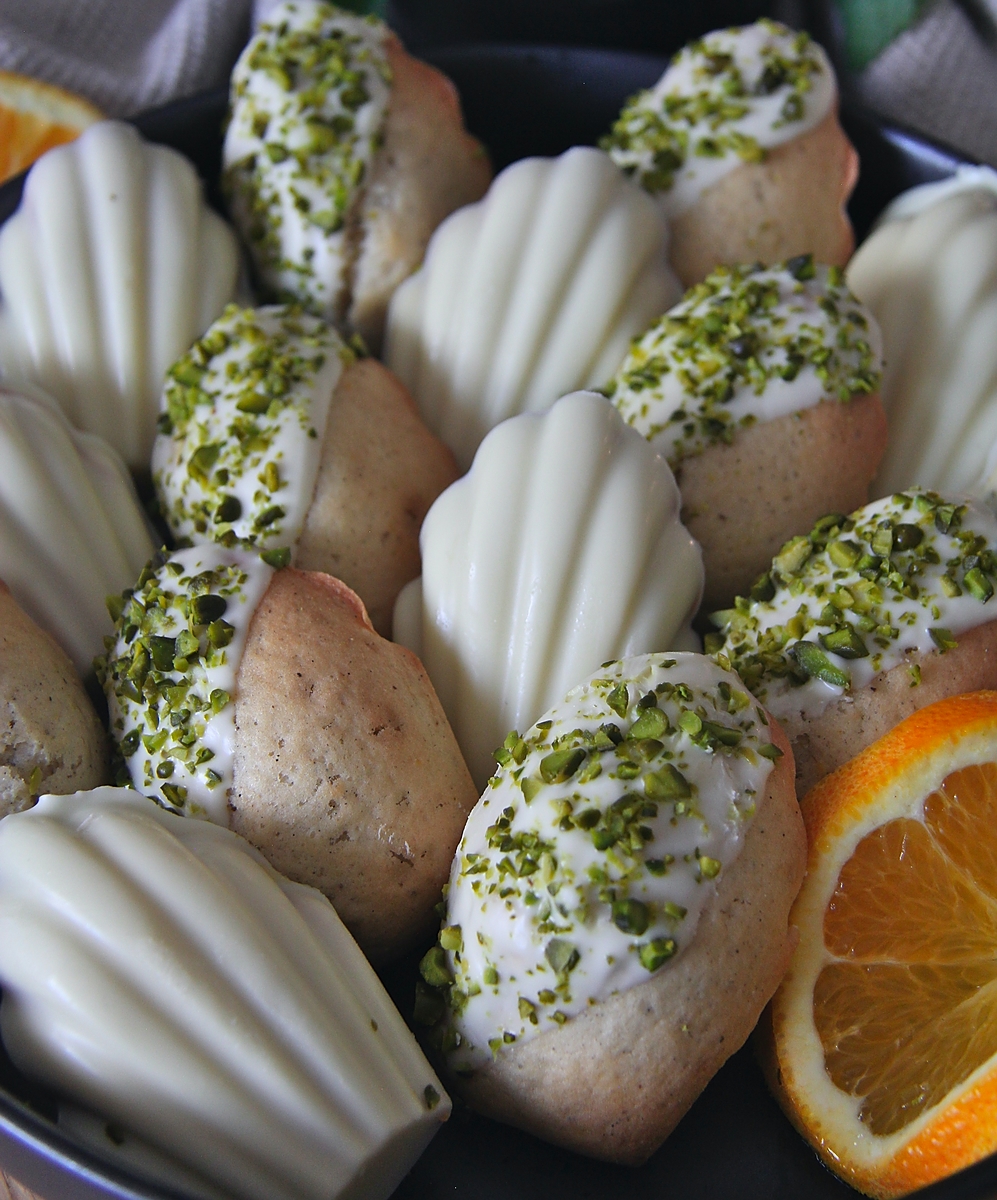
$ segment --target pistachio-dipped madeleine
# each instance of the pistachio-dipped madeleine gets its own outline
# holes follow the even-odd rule
[[[422,531],[423,575],[401,591],[395,608],[394,637],[419,655],[435,687],[478,787],[484,786],[492,770],[494,749],[511,726],[526,728],[573,685],[607,659],[657,650],[700,648],[690,624],[703,590],[701,551],[680,520],[678,491],[669,467],[599,394],[580,392],[561,398],[543,415],[523,414],[500,424],[482,442],[469,473],[441,494],[428,515]]]
[[[870,312],[846,289],[840,268],[815,265],[809,254],[769,269],[756,265],[718,268],[632,344],[629,355],[605,389],[620,413],[670,461],[683,497],[683,519],[704,550],[705,604],[715,608],[747,590],[786,539],[829,511],[849,511],[864,502],[886,444],[886,421],[878,393],[882,365],[879,329]]]
[[[168,373],[152,467],[163,513],[176,539],[196,543],[211,541],[257,548],[276,561],[287,556],[299,568],[332,573],[358,592],[379,632],[389,632],[394,599],[402,585],[419,574],[419,528],[434,498],[458,476],[451,451],[425,428],[406,389],[374,359],[360,360],[329,325],[292,307],[237,309],[233,305]]]
[[[412,945],[428,931],[453,852],[476,792],[430,681],[415,656],[375,634],[359,598],[341,582],[324,573],[274,569],[247,550],[204,545],[157,556],[121,601],[116,636],[102,667],[113,733],[136,789],[178,812],[229,826],[253,842],[284,875],[322,889],[369,956],[383,960]]]
[[[706,640],[720,662],[737,670],[749,688],[785,728],[793,744],[800,796],[915,710],[943,697],[997,685],[997,608],[989,609],[997,576],[997,517],[978,500],[950,498],[914,489],[874,502],[846,517],[836,513],[819,520],[810,533],[789,540],[747,597],[738,598],[733,608],[712,617],[723,632]]]
[[[721,1064],[744,1042],[784,972],[794,940],[787,918],[805,866],[805,837],[793,785],[792,757],[784,736],[735,676],[699,654],[644,655],[604,665],[521,735],[512,732],[496,755],[500,765],[470,817],[453,865],[439,944],[424,958],[416,1018],[429,1025],[456,1088],[474,1109],[582,1153],[624,1163],[641,1163],[659,1146]]]
[[[249,245],[260,280],[273,297],[296,301],[361,333],[375,351],[380,347],[386,307],[394,288],[419,265],[433,229],[454,209],[477,200],[486,190],[492,173],[481,145],[464,130],[458,95],[451,82],[437,70],[407,54],[394,34],[380,20],[359,16],[318,0],[289,0],[272,7],[241,55],[232,75],[231,117],[225,139],[223,176],[235,221]]]
[[[106,733],[66,653],[24,613],[0,579],[0,816],[30,807],[41,793],[62,794],[98,786],[108,780],[108,749]]]
[[[834,71],[824,51],[806,35],[764,18],[752,25],[715,31],[685,46],[656,85],[630,99],[603,144],[617,163],[657,198],[672,225],[671,262],[686,287],[701,280],[719,263],[731,264],[758,260],[770,264],[810,252],[820,261],[844,266],[855,244],[845,205],[858,177],[858,156],[837,121],[838,95]]]

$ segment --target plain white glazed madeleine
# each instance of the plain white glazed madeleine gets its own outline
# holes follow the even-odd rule
[[[34,809],[0,823],[0,972],[5,996],[0,1021],[5,1047],[21,1071],[118,1129],[117,1142],[138,1138],[186,1170],[210,1194],[267,1200],[361,1196],[386,1200],[449,1113],[449,1100],[376,976],[324,897],[277,875],[243,839],[210,823],[184,820],[128,790],[105,788],[64,797],[45,796]],[[103,1158],[117,1158],[115,1142],[105,1134]]]
[[[323,890],[368,955],[383,961],[417,945],[432,929],[433,911],[476,792],[426,672],[411,653],[376,634],[358,597],[343,583],[323,573],[273,569],[250,551],[208,544],[157,556],[121,600],[115,639],[102,666],[114,738],[135,787],[171,810],[234,829],[253,843],[284,875]]]
[[[234,219],[250,249],[260,281],[271,298],[299,301],[311,310],[361,333],[372,349],[379,351],[387,304],[395,287],[419,265],[432,230],[454,209],[481,197],[492,175],[483,147],[464,130],[458,95],[449,80],[433,68],[409,56],[385,24],[317,0],[296,0],[272,7],[243,51],[232,75],[231,112],[223,153],[223,175]]]
[[[600,394],[581,392],[562,398],[544,415],[523,414],[498,425],[482,443],[469,473],[441,494],[427,515],[420,538],[424,574],[401,592],[395,608],[394,638],[411,647],[424,663],[479,789],[491,773],[492,754],[510,728],[524,728],[602,661],[630,654],[697,644],[689,622],[699,604],[703,575],[700,550],[679,519],[679,494],[667,464]]]
[[[0,575],[23,610],[58,642],[83,677],[91,671],[93,658],[103,651],[103,637],[112,631],[105,598],[131,584],[154,550],[149,531],[129,474],[119,456],[101,438],[73,429],[52,401],[0,390]]]
[[[47,152],[30,170],[20,207],[0,231],[0,374],[10,386],[38,386],[55,398],[73,425],[102,436],[134,470],[147,471],[165,371],[234,297],[240,258],[233,230],[205,204],[194,166],[175,150],[145,142],[131,125],[107,120],[90,127],[78,140]]]
[[[720,263],[777,262],[810,252],[823,262],[844,266],[855,244],[845,205],[858,177],[858,157],[837,120],[837,87],[833,69],[823,49],[804,34],[764,18],[752,25],[715,31],[685,46],[656,85],[630,99],[602,144],[618,164],[656,198],[672,225],[671,262],[686,287],[703,279]]]
[[[475,1109],[581,1153],[629,1164],[641,1163],[658,1147],[725,1059],[743,1043],[785,970],[794,939],[787,915],[803,876],[806,844],[794,790],[791,752],[781,731],[753,704],[737,677],[697,654],[645,655],[605,665],[522,735],[511,733],[499,755],[500,766],[469,821],[452,871],[443,930],[422,966],[424,978],[447,1007],[435,1036],[457,1089]]]
[[[545,412],[558,397],[576,389],[602,385],[623,359],[630,339],[679,298],[680,288],[667,263],[668,227],[652,201],[617,171],[606,154],[588,147],[576,147],[555,159],[529,158],[513,164],[498,176],[482,201],[452,214],[433,235],[422,268],[397,290],[389,308],[384,360],[412,392],[429,427],[452,448],[462,469],[467,469],[483,436],[500,421],[523,412]]]

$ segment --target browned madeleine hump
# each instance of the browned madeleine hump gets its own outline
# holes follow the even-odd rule
[[[761,163],[744,162],[704,191],[693,207],[671,221],[671,263],[686,288],[703,279],[719,264],[759,262],[769,265],[809,252],[821,263],[844,266],[854,249],[854,235],[844,206],[858,179],[859,157],[841,127],[834,109],[810,131],[769,150]]]
[[[738,429],[732,444],[714,443],[701,454],[683,460],[675,471],[683,499],[682,520],[702,547],[706,580],[703,604],[708,612],[729,605],[735,595],[744,595],[788,539],[828,512],[848,513],[863,505],[886,446],[888,424],[878,394],[855,397],[844,403],[829,399],[803,411]]]
[[[639,1166],[660,1146],[722,1064],[743,1045],[784,973],[797,937],[787,918],[806,871],[806,838],[795,793],[792,756],[786,736],[772,720],[772,739],[785,753],[771,774],[738,858],[720,877],[715,898],[702,914],[691,944],[675,961],[648,980],[527,1041],[504,1048],[494,1061],[452,1084],[476,1110],[584,1155]]]
[[[459,476],[452,451],[426,428],[408,391],[392,373],[372,358],[355,362],[343,374],[332,397],[313,499],[298,544],[296,565],[303,570],[319,570],[335,576],[360,594],[377,632],[389,636],[395,598],[402,587],[420,573],[419,534],[424,516],[438,495]]]
[[[109,781],[107,736],[80,680],[64,651],[20,609],[5,585],[0,580],[0,816],[30,807],[41,793],[65,794],[95,788]]]
[[[945,698],[974,691],[997,689],[997,619],[957,634],[957,646],[943,653],[937,650],[927,652],[909,651],[903,662],[876,676],[864,687],[833,702],[818,716],[809,719],[802,714],[782,720],[792,742],[797,770],[797,791],[801,798],[823,778],[844,764],[918,709]]]
[[[384,961],[409,948],[432,931],[436,905],[476,792],[439,701],[418,658],[375,633],[359,598],[342,582],[322,573],[287,569],[277,572],[252,619],[237,682],[231,827],[259,849],[280,873],[324,891],[364,951],[375,961]]]
[[[353,273],[352,302],[347,318],[376,354],[380,351],[388,302],[395,288],[419,267],[432,232],[453,210],[482,198],[491,180],[491,166],[482,145],[464,129],[458,93],[449,78],[428,64],[410,56],[392,34],[385,43],[393,78],[382,146],[372,162],[361,202],[354,215],[351,236],[359,242]]]

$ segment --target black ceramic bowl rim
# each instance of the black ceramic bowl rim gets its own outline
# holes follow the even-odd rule
[[[486,103],[497,87],[540,105],[527,153],[556,154],[578,141],[591,142],[606,128],[626,95],[655,81],[668,61],[662,56],[569,47],[488,44],[444,47],[424,55],[458,82],[471,130],[491,145],[497,169],[510,161],[509,148],[517,148],[513,123],[496,122]],[[50,1200],[188,1200],[184,1195],[146,1183],[83,1149],[3,1085],[11,1080],[11,1066],[0,1063],[0,1165],[14,1177]],[[842,121],[867,164],[849,209],[860,238],[866,234],[876,216],[895,195],[911,186],[949,177],[963,160],[954,152],[898,127],[884,124],[868,112],[846,105]],[[175,147],[189,156],[202,176],[211,202],[221,207],[217,176],[226,89],[215,89],[137,116],[132,121],[148,139]],[[997,1157],[993,1156],[916,1194],[924,1200],[980,1200],[997,1195]],[[611,1182],[607,1191],[603,1166],[563,1154],[564,1162],[579,1164],[578,1177],[590,1176],[598,1190],[584,1195],[633,1197],[638,1176],[618,1167],[619,1193]],[[441,1183],[437,1171],[432,1186],[420,1180],[413,1191],[403,1183],[398,1194],[427,1200],[463,1194],[455,1174]],[[17,208],[23,186],[23,175],[0,187],[0,224]],[[545,104],[571,117],[568,134],[559,138],[557,120],[544,124]],[[526,1154],[562,1154],[513,1131],[510,1136],[526,1143]],[[705,1180],[698,1200],[737,1200],[732,1192],[715,1192]],[[722,1071],[743,1070],[747,1048],[734,1057]],[[664,1175],[654,1183],[655,1194],[669,1182]],[[857,1195],[841,1184],[840,1196]],[[30,1095],[32,1089],[19,1082],[19,1091]],[[789,1137],[800,1141],[787,1125]]]

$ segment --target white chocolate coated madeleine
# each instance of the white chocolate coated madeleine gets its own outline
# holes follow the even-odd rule
[[[275,572],[251,552],[210,544],[158,556],[122,600],[117,635],[103,670],[114,737],[136,788],[177,812],[227,825],[247,838],[282,874],[322,889],[368,955],[383,961],[419,943],[432,929],[434,908],[476,792],[443,711],[419,660],[374,632],[360,599],[343,583],[325,574],[288,568]]]
[[[464,132],[458,96],[450,81],[432,68],[408,56],[385,24],[316,0],[289,0],[272,7],[239,59],[232,76],[231,118],[224,145],[224,176],[234,217],[249,245],[262,283],[272,296],[303,302],[308,308],[357,329],[375,350],[380,346],[387,303],[395,286],[418,266],[433,228],[453,209],[481,197],[491,176],[481,145]]]
[[[545,415],[522,415],[500,424],[482,443],[469,473],[441,495],[428,514],[421,535],[423,576],[401,592],[395,610],[395,637],[415,650],[425,665],[479,788],[489,777],[493,751],[510,728],[526,728],[600,662],[632,654],[696,644],[688,622],[698,606],[703,578],[700,550],[679,520],[679,496],[669,467],[600,395],[582,392],[562,398]]]
[[[69,659],[52,638],[29,619],[0,580],[0,815],[30,807],[40,793],[65,793],[99,786],[108,780],[108,737]]]
[[[453,868],[439,944],[422,962],[424,980],[442,991],[447,1013],[437,1032],[449,1068],[472,1106],[584,1153],[624,1161],[641,1161],[661,1142],[718,1065],[744,1041],[784,968],[789,949],[788,908],[802,879],[805,842],[793,788],[785,740],[735,676],[699,654],[644,655],[602,666],[521,736],[510,733],[499,755],[501,764],[469,819]],[[758,925],[750,946],[738,942],[739,929],[717,936],[718,911],[728,907],[730,886]],[[769,861],[747,887],[738,864],[743,852],[754,859],[753,833],[768,843]],[[432,1016],[432,995],[423,991],[418,1008]],[[549,1087],[536,1085],[541,1063],[551,1072]],[[691,988],[688,962],[696,964]]]
[[[857,158],[837,122],[837,88],[833,69],[823,50],[804,33],[797,33],[765,18],[749,26],[713,31],[683,49],[656,85],[631,99],[602,143],[620,167],[654,195],[673,224],[672,263],[686,285],[702,279],[718,262],[777,261],[801,253],[814,252],[820,260],[844,265],[854,243],[843,205],[857,178]]]
[[[82,676],[90,672],[93,658],[103,651],[103,637],[112,629],[105,598],[131,584],[154,550],[129,474],[115,452],[98,437],[72,429],[53,403],[0,390],[0,576],[23,609],[62,646]]]
[[[890,440],[875,486],[879,495],[916,485],[947,491],[966,491],[980,486],[986,474],[988,453],[997,439],[997,175],[988,168],[962,168],[953,180],[912,189],[895,200],[848,266],[848,284],[875,314],[882,328],[885,361],[882,398],[890,425]]]
[[[452,448],[464,470],[485,434],[502,420],[519,413],[544,411],[559,397],[575,389],[601,385],[623,360],[630,339],[678,298],[681,290],[667,263],[668,229],[650,198],[621,176],[604,153],[580,146],[555,159],[530,158],[514,164],[499,174],[484,200],[452,215],[434,234],[423,267],[396,292],[389,307],[385,360],[412,392],[429,427]]]
[[[605,390],[628,423],[638,429],[671,464],[683,497],[683,519],[703,548],[708,607],[719,607],[747,589],[787,538],[829,511],[849,511],[868,500],[868,486],[883,452],[887,428],[877,393],[882,365],[878,325],[867,309],[850,294],[837,267],[816,266],[809,254],[769,269],[756,265],[716,269],[638,339]],[[833,405],[834,411],[814,412],[821,403]]]
[[[0,372],[11,385],[38,385],[56,399],[74,425],[104,437],[135,470],[147,470],[165,371],[213,321],[235,294],[239,252],[233,231],[205,203],[194,167],[174,150],[146,143],[132,127],[118,122],[98,122],[72,143],[47,152],[31,169],[20,208],[0,231]]]
[[[279,1200],[357,1196],[386,1200],[450,1112],[449,1100],[371,968],[323,896],[281,877],[240,837],[207,823],[182,820],[129,790],[105,788],[65,797],[45,796],[31,812],[14,815],[0,824],[0,972],[5,998],[0,1022],[5,1048],[23,1072],[132,1137],[145,1142],[200,1183],[195,1193]]]
[[[914,709],[947,695],[997,684],[997,610],[992,603],[997,577],[997,518],[982,502],[913,489],[866,505],[846,518],[836,514],[821,519],[810,533],[788,541],[748,598],[739,598],[732,609],[713,615],[723,634],[707,640],[723,662],[729,662],[768,710],[782,722],[794,745],[802,793]]]
[[[272,306],[253,310],[230,307],[169,371],[151,466],[163,514],[176,538],[195,543],[211,541],[259,549],[273,562],[291,561],[307,569],[326,570],[358,591],[379,630],[388,631],[396,592],[419,572],[418,531],[426,511],[439,492],[457,476],[451,453],[421,424],[411,398],[389,372],[371,359],[360,362],[330,325],[295,308]]]

